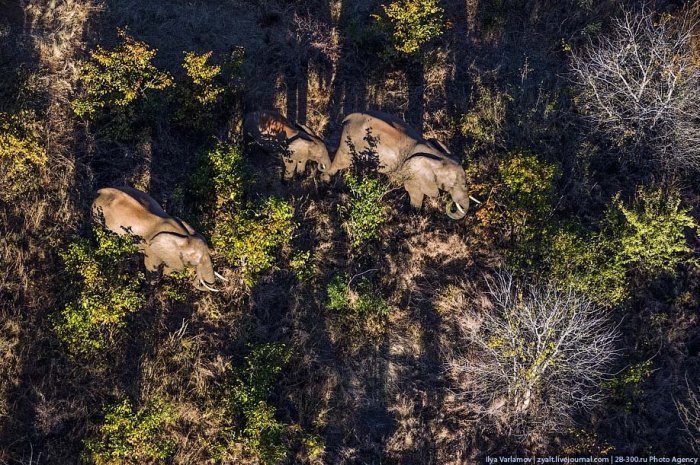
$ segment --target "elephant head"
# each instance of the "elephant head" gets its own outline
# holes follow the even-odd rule
[[[155,236],[147,245],[145,251],[149,263],[154,264],[156,268],[161,264],[165,265],[165,274],[175,271],[181,271],[188,267],[194,267],[196,271],[196,280],[194,285],[197,289],[218,292],[213,286],[217,277],[224,280],[222,276],[214,271],[210,251],[205,240],[198,234],[188,236],[171,232],[164,232]]]
[[[446,213],[452,220],[459,220],[464,218],[469,207],[470,197],[467,185],[466,173],[462,167],[456,162],[450,161],[444,168],[452,172],[451,175],[444,177],[450,181],[442,187],[451,194],[451,199],[446,206]],[[457,211],[452,211],[454,206]]]
[[[331,162],[326,144],[320,137],[316,135],[306,126],[301,124],[297,124],[299,132],[297,138],[289,144],[289,151],[296,153],[305,154],[308,159],[316,162],[319,170],[323,173],[327,171],[331,166]]]

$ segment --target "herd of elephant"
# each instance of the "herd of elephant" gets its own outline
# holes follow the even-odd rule
[[[412,207],[421,208],[425,196],[437,197],[441,189],[451,195],[445,211],[451,219],[462,219],[466,214],[470,198],[465,171],[440,141],[425,138],[399,118],[381,112],[353,113],[344,118],[340,144],[331,162],[325,141],[304,125],[291,123],[279,113],[271,111],[257,111],[244,115],[243,132],[244,139],[282,157],[285,164],[284,178],[289,180],[297,173],[304,173],[308,161],[316,162],[323,181],[329,181],[334,174],[367,160],[369,168],[387,175],[395,182],[402,183],[409,196]],[[144,256],[145,267],[150,271],[156,271],[162,266],[164,274],[182,271],[189,266],[196,269],[195,288],[218,292],[214,286],[217,279],[227,280],[214,271],[210,252],[206,240],[188,224],[179,218],[168,215],[157,202],[146,193],[130,187],[100,189],[92,207],[93,216],[108,229],[120,235],[129,234],[140,238],[139,247]]]

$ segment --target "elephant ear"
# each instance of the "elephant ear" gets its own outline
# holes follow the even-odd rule
[[[186,265],[183,261],[183,251],[187,250],[188,246],[189,238],[178,234],[168,232],[164,232],[157,235],[151,240],[146,248],[145,253],[153,262],[157,263],[161,262],[165,264],[167,268],[177,271],[182,271]]]

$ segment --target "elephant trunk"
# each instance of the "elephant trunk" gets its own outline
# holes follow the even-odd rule
[[[206,289],[213,292],[217,292],[219,290],[212,287],[216,280],[216,275],[213,268],[213,265],[210,258],[208,257],[197,266],[196,271],[196,277],[197,281],[195,286],[202,290]]]
[[[460,220],[466,216],[466,210],[458,203],[454,201],[451,201],[447,203],[446,209],[446,213],[448,217],[454,220]],[[452,211],[453,206],[456,206],[457,211],[455,212]]]

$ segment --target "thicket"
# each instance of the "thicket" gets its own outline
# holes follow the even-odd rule
[[[65,251],[59,252],[64,262],[68,278],[65,284],[67,295],[75,295],[58,315],[54,317],[53,325],[58,337],[64,345],[67,352],[72,355],[87,355],[107,348],[126,324],[126,316],[141,309],[146,300],[142,292],[142,285],[145,279],[143,273],[136,270],[133,258],[138,249],[130,235],[120,236],[99,227],[94,228],[95,240],[79,239],[68,245]]]
[[[24,111],[14,114],[0,113],[0,170],[3,174],[0,178],[0,199],[7,201],[33,190],[41,186],[41,175],[48,161],[48,154],[36,136],[37,122],[30,112]]]
[[[205,155],[199,171],[195,175],[194,183],[200,191],[216,199],[212,222],[212,244],[227,260],[230,264],[240,268],[245,283],[250,286],[254,284],[259,274],[274,267],[280,250],[289,244],[297,227],[294,221],[294,210],[288,201],[274,197],[255,200],[251,194],[246,192],[246,184],[249,179],[240,149],[237,145],[219,143]]]
[[[241,445],[244,456],[257,458],[263,464],[270,465],[281,462],[289,453],[291,441],[305,437],[298,426],[284,423],[277,419],[277,411],[269,402],[275,380],[292,356],[291,350],[283,344],[263,344],[252,347],[245,359],[243,365],[235,369],[225,397],[225,407],[230,419],[230,423],[225,434],[229,439]]]
[[[553,224],[555,181],[560,174],[558,168],[553,164],[540,161],[536,156],[526,153],[514,152],[499,163],[494,181],[489,182],[490,194],[487,201],[475,214],[482,225],[498,236],[510,246],[509,263],[516,269],[527,269],[540,260],[544,251],[548,249]]]
[[[391,43],[395,51],[402,55],[414,55],[421,51],[422,47],[442,34],[444,29],[443,9],[439,4],[438,0],[396,0],[388,4],[383,4],[381,13],[374,16],[379,27],[389,35]]]
[[[549,258],[553,276],[561,282],[578,290],[603,305],[615,305],[628,298],[635,287],[632,278],[636,277],[644,283],[665,273],[673,276],[680,264],[697,265],[686,239],[685,231],[697,231],[698,226],[689,209],[681,206],[680,194],[676,190],[657,188],[640,188],[631,206],[626,206],[618,195],[614,198],[603,219],[598,231],[589,234],[577,232],[575,228],[563,229],[555,234]]]
[[[150,98],[149,91],[160,91],[172,86],[174,81],[169,74],[156,68],[152,63],[157,51],[144,42],[135,40],[121,29],[118,34],[120,42],[113,49],[107,50],[98,45],[90,55],[90,59],[81,62],[79,79],[83,87],[82,95],[72,102],[73,109],[78,116],[97,122],[104,126],[105,133],[116,140],[127,140],[134,137],[138,122],[144,117],[143,101]]]
[[[386,191],[385,183],[377,177],[369,174],[360,175],[349,173],[345,175],[345,180],[350,190],[350,202],[346,205],[339,205],[338,210],[342,217],[346,218],[345,226],[353,248],[359,248],[371,242],[380,239],[381,227],[386,221],[386,207],[382,202],[382,198]]]
[[[175,414],[173,406],[162,401],[152,401],[136,411],[130,399],[126,399],[121,402],[106,408],[103,424],[99,428],[97,437],[86,440],[84,458],[97,465],[140,465],[144,463],[164,464],[171,457],[174,450],[174,441],[168,437],[167,427],[175,421]]]

